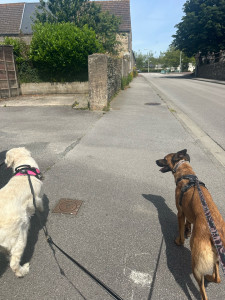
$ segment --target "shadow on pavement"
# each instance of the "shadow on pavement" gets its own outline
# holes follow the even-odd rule
[[[11,168],[7,168],[7,167],[4,162],[5,160],[6,152],[9,150],[5,150],[5,151],[0,152],[0,189],[6,185],[12,176],[13,173]]]
[[[27,244],[23,254],[23,256],[21,260],[21,265],[25,264],[26,262],[30,262],[34,252],[35,246],[38,240],[39,231],[43,228],[42,227],[40,223],[37,215],[36,214],[32,216],[30,222],[30,227],[28,233]],[[48,215],[49,213],[49,201],[48,197],[44,194],[42,198],[44,210],[41,214],[41,222],[43,225],[44,226],[46,224]]]
[[[191,255],[190,250],[183,246],[179,247],[175,245],[174,241],[177,230],[177,217],[175,213],[169,208],[165,202],[165,199],[160,196],[148,194],[150,195],[143,194],[143,197],[152,203],[156,208],[158,212],[159,221],[161,226],[163,237],[161,244],[161,248],[162,250],[163,239],[166,247],[167,265],[169,270],[173,276],[176,281],[182,289],[186,295],[187,299],[191,300],[192,298],[189,292],[189,289],[194,296],[195,298],[200,300],[200,294],[198,290],[194,284],[190,275],[192,273],[191,266]],[[149,295],[148,300],[150,300],[153,294],[154,287],[159,259],[160,259],[160,252],[159,254],[157,262]]]
[[[174,74],[170,75],[165,75],[159,78],[162,79],[160,78],[164,79],[162,78],[171,79],[191,79],[195,78],[195,75],[193,74],[177,75],[179,74]]]

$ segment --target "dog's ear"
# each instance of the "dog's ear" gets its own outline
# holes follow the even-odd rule
[[[8,167],[13,167],[14,160],[13,156],[12,156],[10,151],[9,150],[6,154],[5,163],[7,166]]]
[[[13,148],[8,151],[7,152],[6,154],[5,165],[6,163],[7,167],[12,167],[13,169],[14,164],[17,159],[22,157],[25,156],[31,156],[31,154],[29,150],[28,150],[24,147],[19,147],[17,148]]]
[[[183,159],[188,160],[186,161],[190,161],[190,157],[187,153],[187,149],[182,149],[184,150],[179,151],[174,155],[172,160],[173,160],[174,163],[179,161]]]

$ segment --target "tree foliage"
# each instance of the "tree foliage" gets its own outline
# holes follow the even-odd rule
[[[86,25],[81,29],[71,23],[49,24],[50,23],[41,24],[39,23],[34,26],[33,36],[30,47],[30,57],[36,67],[40,70],[42,74],[49,73],[52,81],[61,80],[73,80],[73,75],[87,70],[88,62],[88,55],[92,54],[96,52],[100,52],[103,50],[102,46],[96,38],[95,32]]]
[[[191,63],[195,64],[195,60],[194,57],[188,58],[183,52],[182,54],[180,50],[175,49],[174,46],[171,45],[168,49],[167,51],[163,52],[160,53],[159,57],[154,57],[154,55],[152,51],[151,50],[148,54],[136,53],[135,52],[136,64],[137,68],[141,70],[145,69],[146,71],[148,66],[148,60],[149,62],[150,70],[154,70],[152,69],[157,65],[161,65],[162,68],[177,68],[180,64],[180,59],[181,57],[182,69],[183,70],[187,70],[188,68],[188,64]]]
[[[176,34],[172,37],[174,37],[173,45],[178,49],[184,51],[187,56],[192,56],[200,51],[205,55],[208,51],[213,52],[218,52],[221,50],[225,49],[225,0],[188,0],[184,5],[183,10],[185,14],[183,17],[181,22],[175,26],[177,29]]]
[[[180,64],[181,61],[182,69],[183,70],[187,70],[188,68],[188,64],[191,63],[195,64],[195,60],[194,57],[189,58],[183,53],[181,53],[181,51],[174,48],[174,46],[170,46],[166,52],[161,53],[160,57],[159,59],[164,68],[170,68],[172,67],[177,68]]]
[[[154,65],[158,64],[158,58],[155,58],[153,53],[154,52],[150,51],[146,54],[142,54],[141,52],[137,53],[135,53],[136,65],[137,69],[138,69],[142,70],[140,69],[147,68],[149,64],[150,67],[156,66]]]
[[[110,14],[107,12],[101,12],[101,6],[87,0],[40,0],[39,10],[36,11],[36,18],[37,22],[46,23],[53,23],[70,22],[81,28],[85,25],[87,25],[95,31],[97,37],[104,47],[105,51],[113,54],[117,54],[118,45],[119,43],[116,39],[117,34],[119,31],[120,19],[115,16]]]
[[[27,60],[29,55],[29,48],[27,44],[22,40],[21,39],[17,39],[10,37],[5,37],[4,40],[3,44],[5,45],[9,45],[13,46],[13,51],[16,63],[19,64],[20,64]]]

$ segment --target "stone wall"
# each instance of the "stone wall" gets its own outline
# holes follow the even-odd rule
[[[76,109],[87,109],[89,105],[89,87],[88,82],[76,82],[56,83],[44,82],[42,83],[24,83],[20,85],[20,94],[23,95],[56,95],[59,97],[60,94],[63,98],[67,97],[69,99],[73,98]]]
[[[131,44],[130,43],[130,39],[131,33],[119,33],[121,34],[117,34],[117,40],[120,44],[117,46],[118,54],[119,52],[119,57],[121,57],[121,58],[125,55],[129,53],[132,48]]]
[[[219,80],[225,80],[225,62],[219,62],[211,64],[198,66],[197,71],[197,77],[204,78]]]
[[[205,56],[201,56],[200,54],[196,55],[196,77],[211,79],[218,80],[225,80],[225,51],[221,51],[218,53],[209,53]]]
[[[95,110],[101,110],[107,106],[111,99],[121,87],[121,80],[123,76],[127,76],[132,71],[131,64],[129,57],[121,58],[115,58],[105,54],[94,54],[89,56],[88,60],[89,78],[89,95],[90,109]]]

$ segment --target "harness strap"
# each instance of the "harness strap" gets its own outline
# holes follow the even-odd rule
[[[43,175],[41,173],[39,169],[32,167],[29,165],[21,165],[16,168],[15,169],[15,173],[12,175],[14,176],[29,175],[34,176],[38,179],[41,180],[43,179]]]
[[[199,181],[198,180],[198,179],[196,175],[185,175],[181,177],[176,181],[176,185],[182,180],[187,179],[185,180],[189,180],[189,183],[183,187],[182,187],[179,200],[179,205],[182,206],[182,202],[184,193],[188,191],[188,190],[196,185],[196,180],[198,181],[200,185],[206,188],[205,184],[203,182]]]

